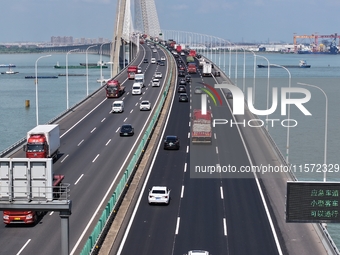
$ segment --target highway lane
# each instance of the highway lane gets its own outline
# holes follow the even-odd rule
[[[169,117],[167,126],[164,131],[163,138],[167,135],[176,135],[180,138],[181,150],[163,150],[163,139],[160,140],[159,147],[156,160],[150,170],[152,171],[144,191],[141,195],[141,200],[136,217],[131,228],[124,247],[121,254],[170,254],[173,247],[174,236],[176,225],[178,212],[180,205],[181,184],[186,173],[185,163],[188,161],[187,147],[189,144],[188,135],[189,131],[188,118],[190,103],[178,102],[178,93],[175,91],[173,103]],[[171,197],[170,204],[166,206],[149,205],[147,201],[148,189],[154,185],[167,185],[171,190]],[[112,251],[111,254],[116,254],[116,251]]]
[[[105,95],[103,90],[100,96],[96,95],[97,103],[102,102],[90,115],[83,119],[81,123],[63,136],[61,140],[61,150],[63,154],[54,165],[54,172],[60,174],[65,174],[65,182],[71,183],[71,198],[73,202],[72,215],[70,219],[71,248],[75,244],[101,201],[135,140],[139,130],[141,130],[147,117],[151,114],[147,112],[140,112],[138,103],[143,97],[147,97],[154,103],[161,88],[143,89],[146,94],[141,97],[130,95],[129,90],[133,81],[127,81],[123,84],[127,86],[126,92],[123,96],[126,110],[123,114],[109,114],[113,100],[105,100]],[[0,241],[8,254],[16,253],[30,238],[31,240],[21,254],[60,254],[60,220],[57,213],[47,214],[36,227],[1,227],[0,232],[4,238]],[[116,132],[126,117],[135,123],[136,133],[133,138],[120,137]],[[61,128],[63,134],[67,130],[84,115],[80,115],[75,119],[72,114],[60,121]],[[156,65],[140,64],[147,68],[146,79],[148,84],[156,69]],[[97,104],[89,100],[91,110]],[[119,79],[123,80],[127,73],[124,73]],[[144,58],[144,54],[139,59],[140,63]],[[151,57],[151,53],[148,49],[146,53]],[[13,234],[21,239],[13,238]],[[83,237],[87,239],[88,233]]]
[[[201,249],[208,250],[213,254],[278,254],[273,236],[256,183],[251,175],[247,174],[248,179],[229,179],[224,176],[214,176],[213,180],[205,176],[198,178],[191,178],[188,170],[184,172],[185,164],[189,170],[193,164],[198,165],[216,164],[225,165],[229,164],[237,166],[250,164],[236,128],[232,128],[226,132],[223,127],[213,128],[216,138],[211,145],[191,145],[188,138],[185,143],[190,145],[190,157],[185,150],[186,159],[173,154],[165,154],[162,150],[158,151],[154,166],[146,186],[159,185],[166,185],[172,189],[171,194],[172,199],[170,206],[148,206],[147,201],[148,189],[144,190],[136,215],[121,247],[123,255],[134,254],[183,254],[192,249]],[[183,130],[188,130],[189,112],[177,111],[175,99],[166,129],[166,133],[183,134]],[[212,77],[201,78],[198,74],[193,76],[192,89],[203,81],[211,85],[216,84]],[[226,109],[219,109],[209,102],[214,115],[226,118]],[[192,109],[200,107],[200,100],[193,100],[190,104]],[[167,164],[168,160],[171,162],[175,161],[178,167]],[[191,93],[192,100],[201,97]],[[227,117],[231,118],[230,110]],[[222,115],[217,112],[221,111]]]

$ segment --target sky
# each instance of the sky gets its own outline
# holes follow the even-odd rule
[[[255,43],[276,42],[293,43],[294,32],[298,35],[309,35],[313,34],[328,35],[340,32],[337,20],[340,4],[339,0],[208,0],[155,0],[160,25],[162,30],[175,30],[206,34],[226,39],[234,43],[243,42]],[[101,37],[112,40],[116,13],[117,0],[17,0],[13,1],[2,0],[0,15],[1,30],[0,35],[0,43],[13,42],[50,42],[51,36],[73,36],[73,38],[97,38]]]

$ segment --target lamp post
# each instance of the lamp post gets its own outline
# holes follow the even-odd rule
[[[289,145],[290,125],[288,125],[287,128],[287,135],[286,152],[286,159],[288,165],[289,163]],[[284,69],[288,72],[289,78],[289,88],[291,88],[291,74],[289,70],[285,67],[280,65],[272,64],[270,64],[270,66],[274,66],[283,68]],[[289,122],[290,118],[290,104],[288,104],[288,115],[287,117]],[[289,91],[289,95],[288,99],[290,100],[290,93]]]
[[[92,45],[88,47],[87,46],[86,53],[86,80],[87,92],[87,96],[89,95],[88,82],[88,50],[93,47],[95,47],[98,45]]]
[[[317,86],[303,83],[296,83],[299,85],[308,86],[313,87],[318,89],[324,94],[325,98],[325,128],[324,145],[324,171],[323,182],[326,182],[326,177],[327,169],[326,165],[327,161],[327,138],[328,120],[328,98],[324,90]]]
[[[266,109],[268,110],[269,104],[269,93],[270,77],[270,64],[269,60],[265,57],[260,55],[256,55],[253,51],[253,53],[255,57],[256,59],[256,57],[260,57],[266,60],[267,62],[268,67],[267,78],[267,105]],[[268,121],[266,121],[266,130],[268,130]],[[267,114],[267,118],[268,120],[268,116]],[[255,96],[254,97],[255,99]]]
[[[39,121],[38,104],[38,78],[37,65],[38,61],[42,58],[49,57],[52,55],[45,55],[40,57],[36,60],[35,65],[35,77],[36,93],[36,122],[37,126],[39,125]]]
[[[100,81],[102,84],[103,80],[102,67],[103,66],[102,55],[102,46],[106,44],[110,44],[108,43],[103,43],[102,45],[101,43],[100,50]]]
[[[69,54],[74,51],[78,51],[80,49],[73,49],[69,51],[66,54],[66,93],[67,107],[67,111],[69,108],[69,100],[68,85],[68,54]]]
[[[241,49],[244,51],[243,66],[243,94],[245,91],[245,49],[243,48]]]

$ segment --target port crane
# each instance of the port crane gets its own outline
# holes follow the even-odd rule
[[[294,35],[293,39],[294,45],[294,52],[297,53],[298,51],[297,39],[313,39],[314,41],[313,45],[314,45],[313,49],[312,50],[313,52],[317,52],[318,51],[316,47],[318,45],[318,41],[319,39],[332,38],[332,40],[330,46],[330,53],[337,54],[338,50],[338,48],[336,44],[336,40],[339,39],[339,47],[340,45],[340,35],[336,35],[338,34],[336,33],[332,35],[320,35],[316,34],[308,35]]]

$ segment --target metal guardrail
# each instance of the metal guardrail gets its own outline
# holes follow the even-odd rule
[[[131,177],[136,169],[142,155],[143,157],[144,149],[148,143],[150,137],[161,113],[163,106],[170,88],[172,76],[172,64],[170,68],[170,73],[167,79],[166,85],[153,117],[152,118],[134,154],[123,175],[111,197],[100,217],[100,218],[95,226],[93,231],[89,237],[80,254],[83,255],[91,254],[95,248],[96,244],[102,233],[109,219],[118,206],[122,195],[124,195]]]

